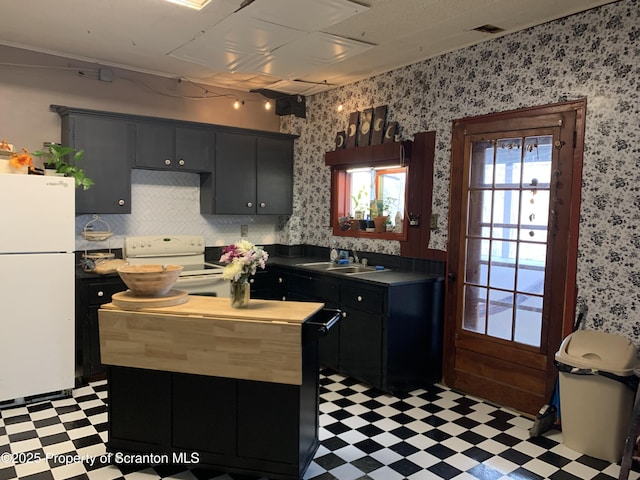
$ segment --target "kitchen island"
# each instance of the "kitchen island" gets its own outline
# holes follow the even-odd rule
[[[192,295],[187,303],[168,307],[122,308],[112,302],[102,306],[99,312],[101,360],[108,368],[109,420],[107,448],[115,462],[130,463],[143,462],[176,463],[213,468],[224,471],[286,479],[301,478],[318,448],[318,337],[328,329],[322,303],[252,300],[246,309],[232,309],[227,298],[203,297]],[[340,318],[336,313],[328,324]]]

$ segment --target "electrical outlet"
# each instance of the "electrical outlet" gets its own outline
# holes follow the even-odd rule
[[[248,225],[241,225],[241,237],[247,237],[248,235]]]
[[[431,215],[430,224],[430,228],[431,230],[435,230],[438,229],[438,222],[439,214],[433,214]]]

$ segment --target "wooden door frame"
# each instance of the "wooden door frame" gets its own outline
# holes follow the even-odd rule
[[[577,294],[576,280],[581,187],[586,108],[586,98],[573,101],[553,104],[453,120],[450,171],[450,206],[461,198],[462,192],[460,182],[453,181],[465,176],[465,135],[468,126],[471,130],[478,124],[501,121],[510,121],[509,130],[518,129],[521,119],[526,118],[529,122],[536,117],[575,111],[575,132],[570,132],[571,138],[562,138],[566,142],[572,142],[574,146],[572,163],[571,190],[572,203],[568,208],[568,216],[563,224],[563,231],[567,233],[566,246],[568,253],[564,270],[564,296],[561,303],[562,319],[561,325],[550,325],[549,339],[560,339],[571,332],[574,323]],[[456,346],[455,348],[457,308],[456,296],[451,292],[455,290],[455,275],[462,253],[449,247],[448,251],[443,354],[443,382],[447,385],[454,385]],[[549,398],[554,387],[556,375],[549,374],[554,371],[553,352],[548,352],[545,396]],[[453,219],[450,214],[448,240],[460,237],[460,219]]]

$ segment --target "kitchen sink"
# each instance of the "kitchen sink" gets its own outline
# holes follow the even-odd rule
[[[373,266],[366,266],[359,264],[337,264],[334,262],[314,262],[310,263],[306,263],[298,264],[295,266],[309,268],[315,270],[333,272],[331,273],[350,274],[365,273],[383,271],[385,270],[378,270]]]

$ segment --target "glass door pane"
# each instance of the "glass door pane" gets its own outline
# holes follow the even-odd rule
[[[462,328],[467,331],[538,347],[541,341],[543,295],[544,291],[549,214],[552,155],[552,135],[475,140],[471,145],[471,159],[467,202],[466,250]]]

